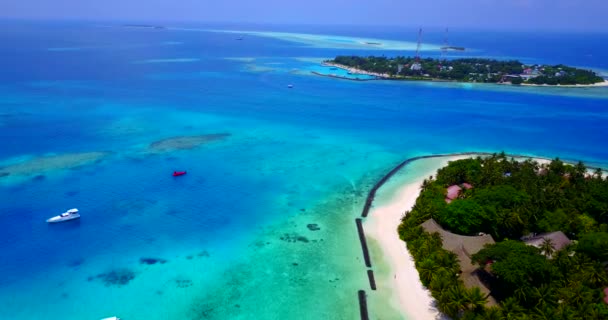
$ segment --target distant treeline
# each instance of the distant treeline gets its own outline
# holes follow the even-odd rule
[[[469,82],[483,82],[488,83],[509,82],[515,84],[527,83],[534,84],[562,85],[591,84],[605,81],[593,71],[579,69],[562,65],[551,66],[547,65],[526,65],[516,60],[501,61],[492,59],[472,58],[449,60],[434,59],[430,58],[420,59],[399,56],[394,58],[371,56],[366,57],[354,56],[338,56],[334,59],[327,62],[334,63],[370,72],[383,73],[394,78],[417,79],[436,79]]]

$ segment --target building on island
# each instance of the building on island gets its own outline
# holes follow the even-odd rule
[[[457,255],[461,272],[459,277],[467,288],[478,287],[488,298],[487,306],[497,305],[496,300],[492,297],[489,289],[480,278],[481,274],[478,268],[471,261],[471,256],[481,250],[486,245],[494,244],[495,242],[491,235],[487,234],[476,236],[466,236],[455,234],[443,229],[435,220],[431,218],[420,225],[427,233],[439,233],[442,239],[442,248],[449,251]]]
[[[558,251],[569,245],[571,241],[564,233],[560,231],[545,233],[537,235],[531,237],[527,237],[522,239],[525,244],[539,248],[540,248],[545,241],[549,240],[551,243],[554,251]]]
[[[453,185],[447,188],[447,192],[445,201],[450,204],[453,200],[457,199],[461,192],[463,188],[466,189],[471,189],[474,187],[470,184],[468,183],[464,183],[460,185]]]

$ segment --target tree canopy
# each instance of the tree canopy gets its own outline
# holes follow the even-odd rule
[[[338,56],[329,62],[370,72],[383,73],[396,78],[419,79],[435,79],[471,82],[482,82],[486,83],[509,82],[513,84],[523,84],[521,83],[556,85],[592,84],[605,81],[592,70],[586,70],[560,65],[535,65],[527,66],[516,60],[500,60],[480,58],[446,59],[436,59],[430,58],[422,59],[400,56],[390,58],[383,56],[370,56],[366,57],[356,56]]]
[[[405,241],[416,262],[423,284],[430,289],[440,309],[452,318],[475,319],[608,319],[608,308],[603,301],[603,290],[608,284],[606,265],[608,261],[608,182],[600,169],[590,170],[582,163],[567,164],[559,159],[543,164],[530,160],[515,160],[503,154],[455,161],[438,170],[435,179],[429,178],[424,181],[421,193],[411,211],[406,214],[399,228],[400,237]],[[499,303],[497,307],[480,307],[475,296],[454,274],[460,267],[454,254],[442,248],[441,237],[424,232],[420,224],[432,217],[445,229],[461,235],[475,235],[480,232],[491,234],[497,242],[473,254],[470,261],[479,266],[479,273],[487,275],[484,280]],[[551,240],[545,240],[537,247],[527,245],[519,239],[532,234],[539,234],[560,230],[576,242],[558,251]],[[447,187],[454,185],[464,186],[464,182],[473,185],[471,189],[463,188],[458,197],[449,203],[446,202]]]

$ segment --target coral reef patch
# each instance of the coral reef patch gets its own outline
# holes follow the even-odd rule
[[[312,231],[316,231],[320,230],[320,226],[319,228],[318,224],[307,224],[307,228]]]
[[[54,170],[59,170],[72,169],[91,164],[97,163],[109,155],[109,152],[86,152],[84,153],[75,153],[58,155],[40,156],[23,162],[19,162],[1,167],[0,168],[0,177],[11,175],[21,175],[30,176],[34,175],[36,180],[44,179],[42,173]]]
[[[142,264],[149,265],[160,264],[164,264],[169,261],[168,260],[160,258],[143,258],[143,257],[139,259],[141,265]]]
[[[307,238],[296,233],[285,233],[284,235],[280,237],[280,240],[282,240],[286,242],[292,242],[290,243],[298,242],[302,242],[307,243],[311,241]]]
[[[89,277],[88,280],[91,281],[95,279],[101,280],[106,286],[122,286],[126,285],[135,278],[136,275],[134,271],[127,269],[115,269],[105,273],[101,273],[93,277]]]
[[[204,144],[216,141],[223,140],[231,135],[228,133],[219,133],[215,134],[209,134],[189,136],[181,136],[173,137],[152,142],[149,146],[149,151],[156,152],[164,152],[176,150],[187,150],[196,148]]]

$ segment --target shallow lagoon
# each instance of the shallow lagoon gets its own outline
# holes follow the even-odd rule
[[[17,319],[41,319],[51,314],[68,319],[95,319],[115,314],[128,319],[357,319],[356,291],[368,286],[353,220],[360,212],[364,196],[376,180],[404,158],[421,154],[469,151],[503,151],[586,161],[604,167],[608,162],[605,138],[608,90],[520,88],[463,84],[380,81],[347,81],[315,76],[309,72],[319,67],[319,60],[337,55],[366,53],[360,49],[305,47],[284,38],[248,36],[237,42],[233,34],[53,24],[45,26],[23,26],[0,30],[2,60],[0,82],[0,166],[17,168],[50,156],[104,153],[104,160],[49,167],[19,177],[0,177],[0,208],[2,263],[0,267],[0,311]],[[217,133],[231,134],[225,140],[187,139],[188,148],[174,148],[166,152],[149,152],[150,145],[159,141],[184,143],[184,138]],[[79,208],[84,218],[73,224],[46,226],[44,219],[73,207]],[[373,293],[372,316],[391,319],[398,316]],[[133,63],[139,61],[178,61],[184,57],[198,60],[185,63]],[[187,176],[172,178],[173,170],[188,170]],[[46,48],[88,48],[81,50],[50,51]],[[140,262],[150,258],[167,262],[151,264]],[[366,34],[363,38],[383,38]]]

